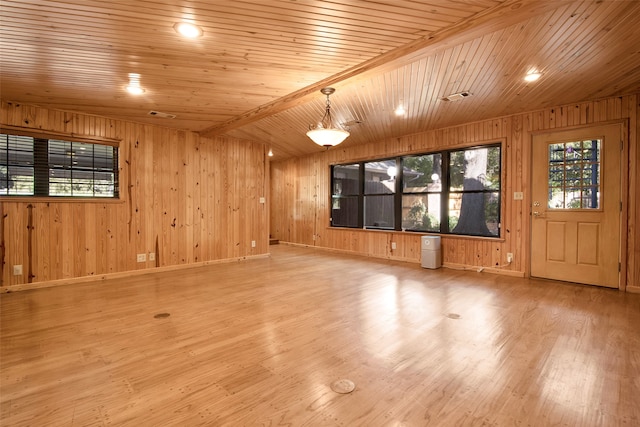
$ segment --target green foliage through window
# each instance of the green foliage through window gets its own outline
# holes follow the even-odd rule
[[[600,205],[600,154],[601,140],[587,140],[583,141],[561,142],[549,145],[548,152],[548,209],[598,209]]]

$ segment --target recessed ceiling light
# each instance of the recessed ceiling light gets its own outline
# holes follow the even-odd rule
[[[190,38],[195,38],[203,36],[203,29],[193,24],[185,22],[179,22],[174,25],[175,31],[185,37]]]
[[[535,72],[530,72],[532,73],[528,73],[524,78],[525,81],[532,82],[537,80],[541,77],[541,73]]]
[[[274,154],[273,153],[272,149],[269,149],[268,155],[269,157],[273,157]]]
[[[129,83],[126,87],[126,90],[131,94],[135,95],[139,95],[145,92],[143,88],[140,85],[140,78],[141,78],[140,74],[136,73],[129,73],[128,75],[129,79]]]
[[[394,112],[396,116],[402,116],[406,114],[406,111],[402,105],[401,105],[397,107]]]

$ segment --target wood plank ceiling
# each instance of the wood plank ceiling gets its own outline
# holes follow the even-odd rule
[[[640,91],[640,0],[399,0],[389,1],[251,0],[207,1],[84,0],[3,0],[0,6],[0,93],[3,101],[20,102],[196,131],[206,136],[223,134],[267,143],[279,159],[320,151],[304,134],[322,115],[325,99],[318,89],[330,85],[338,90],[331,98],[333,113],[338,123],[363,122],[349,127],[352,135],[344,142],[346,146],[555,105]],[[175,22],[190,21],[203,28],[203,36],[193,40],[182,38],[173,29]],[[136,97],[125,92],[130,72],[139,74],[144,93]],[[473,95],[458,102],[442,101],[443,96],[466,90]],[[532,84],[522,79],[531,70],[542,72],[542,79]],[[149,116],[150,110],[176,115],[171,119]],[[393,113],[400,104],[406,112],[399,116]]]

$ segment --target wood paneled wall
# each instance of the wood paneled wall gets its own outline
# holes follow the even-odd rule
[[[45,130],[59,134],[79,135],[120,140],[120,201],[64,201],[48,199],[0,199],[4,252],[2,267],[2,286],[6,289],[13,285],[27,283],[30,264],[33,283],[161,267],[174,266],[259,255],[268,253],[268,204],[259,202],[268,192],[268,170],[267,153],[263,144],[224,138],[203,138],[194,133],[80,114],[51,110],[3,101],[0,120],[3,125]],[[137,263],[136,254],[156,252],[156,260]],[[30,243],[28,231],[29,209],[32,213],[33,229]],[[23,265],[23,275],[13,276],[13,265]]]
[[[306,157],[271,163],[271,184],[272,212],[270,218],[271,235],[281,241],[351,252],[377,257],[415,262],[420,261],[420,234],[412,233],[329,228],[330,164],[385,157],[477,143],[503,141],[504,168],[502,225],[503,235],[501,239],[442,236],[443,262],[453,267],[483,267],[506,274],[529,275],[530,189],[531,136],[534,132],[583,126],[602,122],[623,121],[628,125],[628,142],[625,147],[624,161],[629,172],[623,171],[623,185],[629,189],[625,198],[626,214],[623,219],[626,235],[626,248],[623,260],[624,283],[628,289],[640,291],[640,238],[638,234],[640,211],[637,192],[640,188],[638,133],[640,120],[639,94],[569,105],[500,118],[347,148],[338,147]],[[524,191],[524,201],[513,200],[513,191]],[[512,265],[504,266],[507,252],[515,254]],[[391,242],[396,242],[398,249],[392,250]]]

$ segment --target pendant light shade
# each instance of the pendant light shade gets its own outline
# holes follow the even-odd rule
[[[312,141],[321,146],[328,148],[338,145],[346,139],[350,134],[348,131],[338,128],[333,125],[330,109],[330,103],[329,96],[335,92],[334,88],[327,87],[320,90],[327,98],[325,112],[320,122],[314,127],[310,126],[310,130],[306,134]]]
[[[344,130],[333,128],[327,129],[318,127],[318,128],[310,130],[305,134],[317,144],[321,146],[328,147],[332,147],[337,145],[344,141],[350,134],[350,133]]]

